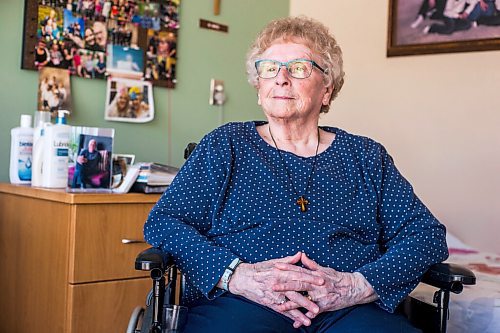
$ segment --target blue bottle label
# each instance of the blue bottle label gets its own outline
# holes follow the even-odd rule
[[[32,136],[22,136],[19,138],[18,153],[18,176],[21,181],[31,181],[32,171],[32,160],[31,162],[32,154],[32,148],[33,144],[32,140]]]

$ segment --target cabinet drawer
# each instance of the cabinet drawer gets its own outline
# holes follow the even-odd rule
[[[111,204],[94,204],[74,206],[71,230],[69,282],[74,283],[101,281],[145,276],[146,273],[134,270],[134,262],[137,254],[149,246],[144,243],[132,243],[124,244],[121,240],[143,240],[143,225],[153,204]]]
[[[145,306],[145,301],[152,284],[151,279],[150,278],[139,279],[94,283],[79,285],[73,285],[69,287],[69,328],[66,332],[79,333],[98,333],[125,332],[131,313],[136,306]]]

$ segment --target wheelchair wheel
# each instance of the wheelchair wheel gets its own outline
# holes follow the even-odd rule
[[[126,333],[140,333],[141,329],[142,322],[144,315],[144,308],[140,306],[137,306],[133,311],[130,317]]]

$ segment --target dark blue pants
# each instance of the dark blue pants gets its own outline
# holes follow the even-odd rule
[[[250,333],[326,333],[334,332],[339,333],[347,332],[354,333],[394,333],[398,332],[405,333],[416,333],[420,331],[411,326],[405,317],[399,314],[391,314],[381,309],[376,304],[366,304],[332,312],[322,313],[312,320],[312,326],[294,329],[292,320],[270,309],[240,297],[227,294],[210,301],[204,299],[196,302],[190,306],[185,333],[214,333],[227,332]]]

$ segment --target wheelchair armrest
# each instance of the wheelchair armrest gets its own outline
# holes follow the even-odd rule
[[[423,276],[421,281],[432,286],[450,291],[459,294],[463,289],[463,285],[474,285],[476,282],[476,277],[472,271],[462,266],[448,263],[439,263],[431,266],[427,272]]]
[[[163,272],[168,267],[174,264],[172,256],[157,248],[152,247],[143,251],[137,255],[135,262],[135,270],[151,271],[153,269],[161,269]]]

